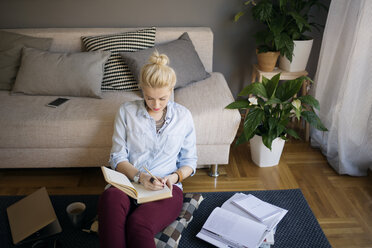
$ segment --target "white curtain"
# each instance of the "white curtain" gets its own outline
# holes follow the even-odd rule
[[[316,74],[314,81],[314,97],[320,101],[319,117],[328,129],[328,132],[322,132],[312,129],[311,135],[312,145],[320,148],[333,168],[340,174],[359,176],[367,175],[368,168],[372,170],[372,34],[372,0],[333,0],[330,5]]]

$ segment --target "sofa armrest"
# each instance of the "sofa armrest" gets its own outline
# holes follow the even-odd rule
[[[225,109],[226,106],[231,103],[234,99],[226,81],[224,77],[221,73],[213,72],[209,78],[189,85],[183,88],[175,90],[175,101],[188,108],[191,112],[194,120],[196,131],[197,143],[202,145],[229,144],[233,141],[237,132],[241,119],[241,117],[238,110]]]

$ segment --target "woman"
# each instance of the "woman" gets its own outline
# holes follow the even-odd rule
[[[142,204],[138,204],[124,193],[114,187],[107,188],[100,198],[99,207],[99,234],[101,247],[139,247],[143,248],[155,247],[154,235],[159,232],[175,220],[179,214],[183,204],[182,181],[196,171],[196,149],[195,130],[191,114],[186,108],[170,100],[176,81],[176,75],[173,69],[168,66],[169,61],[168,57],[155,51],[149,59],[149,63],[142,68],[141,73],[140,86],[145,100],[129,102],[125,103],[120,107],[116,117],[113,138],[113,144],[110,157],[110,163],[112,168],[124,174],[135,183],[142,183],[147,190],[161,190],[165,184],[172,190],[173,197],[157,201]],[[160,180],[153,180],[149,174],[144,171],[144,166]]]

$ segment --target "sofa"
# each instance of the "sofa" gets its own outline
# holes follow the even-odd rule
[[[65,167],[92,167],[108,165],[115,114],[123,102],[142,99],[141,92],[137,90],[131,91],[106,91],[102,92],[101,98],[67,96],[70,100],[57,108],[50,108],[45,105],[57,97],[53,95],[40,95],[14,94],[6,90],[0,90],[0,168],[42,168]],[[200,81],[191,83],[174,91],[174,101],[185,106],[191,111],[195,125],[197,141],[198,168],[221,164],[228,164],[229,158],[230,146],[235,137],[241,118],[238,110],[228,110],[223,108],[234,100],[225,78],[221,73],[213,72],[213,33],[209,27],[157,27],[155,44],[165,44],[176,39],[185,32],[187,32],[206,70],[210,76]],[[2,29],[6,31],[36,37],[47,37],[53,39],[49,51],[74,53],[85,50],[80,37],[127,32],[137,28],[36,28],[34,29]]]

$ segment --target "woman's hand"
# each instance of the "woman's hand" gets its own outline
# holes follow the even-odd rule
[[[140,180],[139,180],[142,185],[144,185],[145,188],[149,190],[159,190],[163,189],[166,182],[164,179],[157,177],[158,180],[153,179],[150,175],[145,173],[141,173],[140,176]]]
[[[178,178],[177,174],[173,173],[169,175],[164,177],[165,182],[172,192],[173,183],[174,184],[176,184],[178,179]]]

